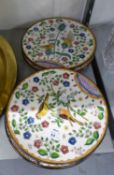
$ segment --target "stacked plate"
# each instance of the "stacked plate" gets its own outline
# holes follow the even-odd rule
[[[95,52],[96,46],[95,38],[93,34],[90,30],[90,29],[75,20],[68,18],[47,18],[49,19],[45,19],[38,21],[38,22],[28,29],[23,38],[22,43],[22,47],[25,55],[25,59],[30,65],[39,70],[39,69],[46,68],[61,68],[59,67],[77,70],[79,70],[83,68],[89,64],[92,60]]]
[[[46,167],[55,168],[61,168],[75,164],[76,164],[82,160],[95,150],[101,142],[105,134],[107,126],[108,118],[108,113],[106,104],[104,99],[100,91],[94,83],[81,74],[74,71],[69,70],[65,69],[56,69],[52,68],[54,69],[49,69],[40,71],[32,75],[21,82],[17,87],[13,93],[9,102],[6,115],[6,128],[8,136],[12,144],[15,148],[24,158],[37,165],[41,165]]]

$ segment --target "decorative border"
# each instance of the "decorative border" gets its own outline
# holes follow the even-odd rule
[[[105,100],[103,96],[103,95],[100,90],[99,90],[102,96],[102,98],[106,107],[106,114],[105,116],[106,120],[106,124],[105,126],[104,131],[101,136],[101,137],[97,143],[83,154],[83,155],[77,158],[77,157],[71,160],[71,159],[66,160],[68,161],[54,161],[54,160],[52,161],[48,159],[45,159],[39,158],[33,154],[32,153],[28,153],[30,152],[26,149],[22,147],[24,146],[20,144],[14,134],[12,130],[11,131],[9,125],[8,127],[9,119],[8,111],[10,103],[13,97],[13,93],[9,101],[6,112],[6,121],[8,129],[10,132],[12,138],[15,142],[23,151],[24,152],[29,155],[33,158],[39,161],[46,162],[44,163],[60,164],[71,163],[76,162],[81,160],[90,154],[99,146],[103,139],[106,133],[106,132],[108,125],[108,108]],[[38,72],[34,73],[30,76],[26,78],[20,83],[19,84],[16,88],[14,92],[15,92],[19,85],[23,83],[24,81],[37,74]],[[89,82],[93,83],[93,84],[97,89],[97,87],[93,81],[91,81],[91,80],[87,78]],[[49,69],[52,70],[67,70],[69,69]],[[70,70],[68,70],[76,75],[77,73],[73,71]],[[39,72],[43,72],[44,71],[39,71]],[[92,98],[94,97],[90,95]],[[86,76],[85,77],[86,79]]]
[[[26,59],[27,63],[28,63],[34,68],[38,70],[38,69],[37,67],[43,68],[47,68],[45,66],[41,66],[41,65],[38,66],[39,65],[35,63],[30,60],[29,57],[25,52],[23,46],[23,39],[25,35],[30,28],[36,24],[45,20],[52,19],[61,19],[70,20],[79,24],[83,26],[90,32],[94,39],[94,46],[93,53],[89,54],[91,55],[86,59],[87,60],[77,65],[77,67],[81,66],[86,63],[90,61],[91,62],[94,57],[94,56],[96,49],[96,40],[95,36],[91,30],[86,26],[77,20],[73,19],[75,18],[65,17],[61,17],[61,16],[59,17],[54,17],[46,18],[42,18],[42,19],[37,21],[34,23],[27,29],[22,38],[21,44],[22,46],[22,50],[25,56],[24,58]],[[71,67],[68,68],[70,69],[75,69],[75,66],[71,66]],[[87,65],[84,65],[84,67],[81,67],[79,70],[83,68]],[[63,66],[61,67],[59,68],[67,68]]]

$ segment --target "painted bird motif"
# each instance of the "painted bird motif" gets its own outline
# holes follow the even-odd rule
[[[40,105],[39,110],[36,114],[36,116],[37,118],[41,118],[47,114],[48,110],[48,99],[49,97],[48,92],[45,97],[44,102]]]
[[[61,108],[59,111],[59,116],[62,118],[69,120],[69,121],[71,124],[72,126],[72,122],[75,122],[79,124],[79,125],[83,125],[83,123],[78,120],[72,116],[72,115],[69,109],[67,108]]]
[[[45,50],[50,50],[55,48],[55,44],[51,43],[48,44],[39,46],[42,48],[47,49]]]
[[[64,119],[69,120],[69,121],[72,126],[72,122],[75,122],[79,124],[79,125],[83,125],[83,123],[78,120],[72,116],[72,115],[69,109],[67,108],[60,108],[58,112],[59,113],[59,117],[63,118]],[[37,119],[38,118],[42,118],[43,117],[47,114],[48,110],[48,100],[49,96],[47,93],[43,103],[40,105],[39,110],[36,114]]]
[[[63,43],[69,46],[70,48],[72,45],[72,43],[74,39],[74,37],[71,31],[68,32],[70,33],[68,33],[66,38],[63,39]]]

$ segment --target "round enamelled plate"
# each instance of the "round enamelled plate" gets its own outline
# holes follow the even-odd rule
[[[84,76],[78,73],[64,69],[47,69],[49,70],[40,71],[32,75],[23,81],[15,90],[11,98],[7,109],[6,118],[6,124],[12,140],[18,145],[21,150],[35,160],[43,163],[57,165],[65,165],[75,163],[81,160],[87,156],[95,150],[101,142],[105,134],[107,126],[108,116],[107,107],[104,99],[101,93],[94,83],[93,83]]]
[[[96,45],[95,38],[90,29],[75,20],[67,18],[50,18],[48,19],[44,19],[39,21],[31,27],[28,29],[23,38],[22,43],[22,47],[24,52],[26,56],[25,58],[28,63],[34,67],[34,68],[39,69],[39,67],[46,68],[58,68],[62,67],[72,69],[79,70],[81,69],[91,62],[95,52]]]

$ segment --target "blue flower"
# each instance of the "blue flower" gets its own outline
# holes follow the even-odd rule
[[[28,131],[23,134],[23,135],[25,139],[29,139],[31,137],[31,133]]]
[[[31,45],[27,45],[26,47],[27,49],[31,49]]]
[[[67,26],[63,23],[59,25],[58,30],[63,31],[66,27]]]
[[[80,36],[83,37],[85,36],[85,33],[80,33]]]
[[[22,102],[24,106],[25,105],[29,104],[29,100],[28,99],[24,99]]]
[[[72,145],[73,145],[77,142],[75,137],[70,137],[72,138],[69,138],[68,142]]]
[[[29,117],[27,121],[28,121],[28,124],[34,123],[34,118],[30,117]]]
[[[55,31],[55,28],[51,27],[50,29],[51,31]]]
[[[45,55],[51,55],[51,49],[47,49],[45,53],[47,54]]]
[[[79,56],[80,58],[84,58],[86,56],[84,54],[80,54]]]
[[[63,84],[65,87],[69,87],[70,83],[68,81],[64,81]]]
[[[38,27],[34,27],[33,29],[34,31],[38,31],[39,30]]]
[[[67,50],[71,53],[73,53],[75,51],[72,49]]]
[[[68,44],[67,43],[63,43],[62,46],[63,50],[64,49],[68,47]]]
[[[36,84],[37,83],[39,82],[39,78],[38,77],[34,77],[33,80]]]

